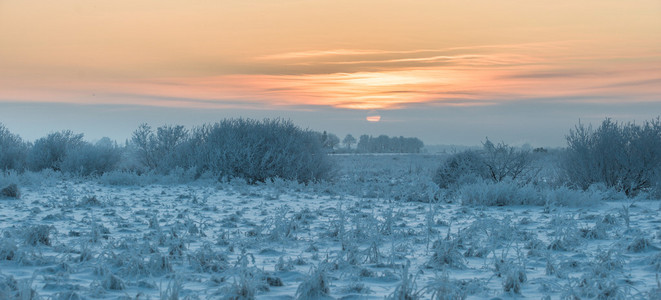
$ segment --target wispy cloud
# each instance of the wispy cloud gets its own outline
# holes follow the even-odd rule
[[[79,80],[53,78],[28,86],[23,86],[9,78],[0,83],[0,100],[87,102],[110,104],[127,104],[138,101],[143,105],[208,108],[251,108],[294,109],[302,107],[330,107],[354,109],[396,109],[419,105],[448,106],[477,106],[540,98],[550,98],[595,99],[610,101],[616,96],[633,98],[642,101],[658,101],[661,94],[661,86],[658,75],[661,71],[661,57],[653,55],[625,55],[605,52],[600,54],[565,52],[581,45],[581,41],[563,41],[561,42],[491,45],[434,49],[388,50],[341,49],[292,52],[260,56],[250,62],[244,69],[252,72],[214,75],[204,74],[177,76],[152,77],[128,80]]]
[[[344,49],[318,50],[298,51],[272,54],[259,56],[254,59],[259,60],[280,60],[303,59],[307,59],[323,57],[344,56],[358,56],[394,54],[398,55],[405,54],[428,53],[439,53],[450,52],[460,50],[464,51],[469,50],[500,49],[524,49],[528,50],[537,48],[538,49],[561,48],[575,41],[569,40],[562,41],[543,42],[527,43],[499,44],[456,47],[450,47],[439,49],[424,49],[402,50],[357,49]]]

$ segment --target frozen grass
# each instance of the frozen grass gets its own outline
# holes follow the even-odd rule
[[[326,273],[325,266],[321,265],[310,270],[309,275],[298,287],[296,291],[296,299],[301,300],[309,300],[329,298],[330,294],[330,284],[328,276]]]
[[[0,189],[0,198],[12,198],[16,199],[20,198],[21,194],[17,184],[13,183],[12,183]]]
[[[571,297],[590,298],[653,298],[659,293],[655,276],[661,269],[658,216],[659,200],[628,201],[597,187],[584,193],[547,185],[532,185],[528,192],[515,191],[508,186],[479,185],[502,198],[477,195],[475,205],[463,205],[441,191],[427,185],[438,156],[335,156],[346,163],[345,181],[304,184],[281,180],[253,185],[240,181],[223,182],[197,181],[185,184],[144,183],[118,186],[70,178],[46,180],[39,186],[17,177],[23,195],[18,199],[0,202],[0,282],[0,300],[21,294],[44,299],[202,299],[209,298],[244,299],[340,298],[353,299],[455,299]],[[536,205],[497,206],[485,203],[528,204]]]

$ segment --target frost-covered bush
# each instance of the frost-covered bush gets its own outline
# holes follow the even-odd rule
[[[7,260],[7,261],[16,260],[16,259],[19,254],[19,250],[17,246],[12,240],[8,238],[4,238],[0,243],[0,261]]]
[[[488,139],[483,144],[483,148],[479,151],[472,151],[470,150],[454,154],[447,159],[436,171],[433,178],[434,182],[438,184],[440,188],[449,189],[454,189],[464,184],[470,184],[480,179],[496,183],[507,181],[525,184],[531,182],[538,171],[533,165],[533,157],[528,150],[517,149],[504,143],[495,144]]]
[[[644,122],[641,126],[634,123],[619,123],[606,118],[597,129],[579,123],[566,137],[568,144],[566,156],[564,163],[564,169],[568,182],[584,190],[594,183],[603,183],[608,187],[624,192],[627,196],[632,196],[642,191],[653,187],[656,183],[654,182],[661,164],[661,118]]]
[[[567,186],[559,186],[561,187],[554,188],[542,189],[542,194],[546,199],[546,204],[555,206],[578,207],[585,207],[594,205],[602,200],[602,193],[592,190],[582,191],[568,188]]]
[[[196,145],[195,164],[199,171],[209,171],[223,178],[229,179],[235,177],[243,178],[251,183],[263,182],[269,179],[279,178],[304,182],[316,181],[329,178],[331,174],[331,165],[329,160],[320,140],[314,132],[301,129],[289,121],[278,119],[266,119],[262,121],[247,119],[227,119],[211,125],[205,125],[193,131],[192,143]]]
[[[51,244],[50,233],[55,229],[53,226],[41,225],[36,225],[34,226],[26,227],[22,233],[24,238],[27,245],[36,246],[40,244],[50,246]]]
[[[129,147],[133,156],[141,165],[134,171],[141,173],[153,171],[160,174],[169,174],[174,170],[194,170],[196,178],[205,173],[213,174],[220,179],[229,181],[233,178],[241,178],[251,183],[255,183],[278,178],[303,182],[316,181],[330,177],[331,165],[317,133],[297,127],[290,121],[278,119],[260,121],[251,119],[226,119],[214,124],[206,124],[189,131],[182,126],[161,126],[154,132],[149,125],[143,124],[134,132]]]
[[[21,194],[17,184],[13,183],[12,183],[1,189],[0,190],[0,198],[12,198],[16,199],[20,198]]]
[[[470,295],[478,294],[487,290],[485,285],[480,279],[471,279],[473,280],[465,279],[461,280],[451,279],[447,273],[445,273],[429,283],[423,290],[430,293],[430,298],[434,300],[461,300],[465,299]]]
[[[228,258],[224,253],[213,250],[211,245],[205,244],[193,253],[188,256],[190,264],[196,271],[201,272],[210,272],[217,273],[227,269],[228,265]]]
[[[517,184],[509,181],[493,183],[484,181],[479,181],[475,183],[463,186],[459,191],[459,197],[463,205],[492,206],[527,205],[544,205],[545,201],[538,191],[533,187],[529,185],[520,186]]]
[[[501,271],[503,279],[503,290],[509,293],[520,294],[522,285],[524,283],[527,281],[527,276],[524,267],[516,264],[510,263],[506,263]]]
[[[483,144],[484,160],[487,170],[488,178],[497,183],[508,180],[513,181],[521,180],[526,183],[530,181],[537,170],[532,167],[532,157],[530,151],[525,149],[517,149],[502,142],[497,144],[492,143],[488,138]]]
[[[22,170],[25,166],[26,154],[29,146],[17,135],[13,134],[0,122],[0,170]]]
[[[187,145],[190,138],[190,134],[183,126],[179,125],[173,126],[167,124],[157,128],[155,133],[150,126],[146,124],[142,124],[133,133],[131,140],[134,153],[138,161],[145,170],[154,170],[166,174],[176,167],[188,168],[189,164],[190,154]]]
[[[465,262],[465,258],[459,250],[459,246],[456,240],[449,240],[441,238],[434,242],[432,248],[432,254],[429,260],[427,261],[426,266],[430,268],[439,269],[444,269],[447,267],[459,269],[463,269],[466,267]]]
[[[631,252],[643,252],[649,250],[658,250],[658,248],[652,245],[650,241],[648,239],[639,236],[639,237],[634,238],[634,240],[628,245],[626,249]]]
[[[69,148],[64,158],[61,163],[61,170],[69,173],[83,176],[94,175],[100,175],[115,170],[119,164],[122,156],[121,150],[116,144],[106,137],[93,144],[87,142],[83,142],[77,147]]]
[[[66,130],[65,131],[55,132],[50,134],[45,137],[36,140],[30,150],[27,157],[27,161],[30,169],[37,171],[45,169],[51,169],[55,171],[62,171],[62,164],[69,152],[80,147],[84,144],[83,138],[83,134],[74,134],[72,131]]]
[[[488,169],[482,156],[477,151],[465,151],[451,155],[437,170],[434,175],[433,181],[438,184],[440,188],[448,189],[453,187],[462,182],[462,178],[469,177],[473,177],[486,178],[488,175]]]

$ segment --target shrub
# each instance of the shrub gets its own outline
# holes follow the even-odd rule
[[[487,169],[488,178],[497,183],[507,180],[516,181],[514,180],[523,179],[528,183],[531,179],[530,177],[535,170],[531,168],[532,158],[529,150],[520,150],[503,143],[494,144],[487,138],[483,144],[484,158],[484,163]]]
[[[17,185],[18,184],[9,184],[9,185],[1,189],[0,190],[0,197],[13,198],[17,199],[20,198],[20,191]]]
[[[467,298],[466,291],[462,290],[463,286],[456,280],[451,280],[446,272],[441,277],[436,279],[431,283],[424,289],[432,292],[430,298],[436,300],[463,300]]]
[[[43,138],[37,139],[29,152],[27,159],[30,169],[38,171],[45,169],[51,169],[55,171],[61,171],[62,164],[69,152],[80,147],[84,144],[83,139],[83,134],[75,134],[71,131],[66,130],[66,131],[52,133]]]
[[[138,129],[134,131],[131,141],[132,145],[138,160],[146,170],[156,170],[160,173],[167,173],[176,167],[180,167],[187,168],[189,164],[188,160],[189,156],[188,150],[186,146],[190,136],[188,131],[183,126],[179,125],[174,126],[166,125],[157,128],[155,133],[150,126],[146,124],[141,124]]]
[[[438,269],[444,269],[447,267],[462,269],[466,268],[465,261],[464,257],[459,250],[459,246],[456,240],[439,239],[434,242],[432,247],[433,251],[432,256],[426,264],[428,267]]]
[[[228,119],[215,124],[202,126],[194,131],[191,143],[198,145],[197,151],[194,155],[197,159],[195,164],[200,172],[210,171],[222,178],[230,179],[234,177],[244,178],[250,183],[263,182],[269,179],[279,178],[304,182],[316,181],[329,178],[331,170],[331,165],[326,153],[322,147],[321,142],[314,132],[300,129],[291,122],[280,119],[258,121],[249,119]]]
[[[211,272],[216,273],[221,272],[228,268],[228,259],[224,253],[214,251],[210,244],[205,244],[201,247],[191,255],[188,256],[190,264],[196,271],[201,272]]]
[[[28,145],[17,135],[13,134],[0,122],[0,170],[22,170],[24,167]]]
[[[508,293],[521,294],[521,285],[527,281],[527,277],[524,266],[514,264],[510,262],[505,264],[504,263],[503,278],[503,290]]]
[[[585,207],[597,204],[602,198],[602,194],[595,190],[582,191],[569,188],[565,186],[561,186],[557,188],[542,189],[542,193],[546,198],[546,204],[555,206],[578,207]]]
[[[434,175],[434,182],[436,183],[442,188],[448,189],[456,186],[460,181],[461,183],[463,177],[470,176],[475,176],[481,178],[486,178],[488,175],[488,171],[483,158],[480,154],[474,151],[466,151],[454,154],[447,159],[437,170]]]
[[[182,126],[161,126],[154,132],[148,124],[142,124],[133,134],[130,146],[133,155],[141,166],[135,171],[142,172],[154,171],[163,174],[168,174],[175,169],[194,170],[196,178],[206,173],[213,174],[221,180],[230,180],[234,178],[241,178],[252,184],[269,180],[281,179],[308,182],[330,178],[331,165],[318,133],[300,129],[291,122],[280,119],[266,119],[262,121],[247,119],[226,119],[214,124],[207,124],[189,131]]]
[[[7,260],[7,261],[16,260],[17,256],[18,256],[19,250],[17,246],[12,240],[7,238],[8,239],[2,239],[2,241],[0,241],[0,261]]]
[[[528,185],[520,186],[511,182],[503,182],[491,183],[483,181],[478,181],[477,183],[466,185],[461,188],[459,192],[459,196],[463,205],[494,206],[527,205],[544,205],[545,202],[543,198],[535,188]]]
[[[585,189],[595,183],[603,183],[608,187],[624,192],[628,196],[632,196],[643,190],[652,188],[655,183],[656,174],[661,166],[661,122],[660,118],[637,125],[633,123],[618,123],[608,118],[594,131],[591,126],[586,126],[580,123],[566,136],[568,146],[564,166],[564,170],[568,181],[580,188]]]
[[[519,150],[504,143],[493,144],[488,138],[484,143],[481,151],[466,151],[455,154],[449,157],[437,170],[434,175],[434,181],[439,187],[447,189],[455,188],[462,183],[474,178],[486,180],[496,183],[506,181],[528,183],[532,180],[537,171],[532,165],[533,159],[529,150]]]
[[[101,175],[114,170],[119,164],[121,157],[121,149],[108,138],[104,138],[93,145],[84,141],[77,147],[73,147],[68,150],[61,164],[62,171],[68,172],[73,174],[85,176],[94,175]]]
[[[37,225],[25,228],[24,233],[25,243],[28,245],[35,246],[40,244],[44,245],[49,246],[51,245],[50,232],[55,229],[54,227],[45,225]]]

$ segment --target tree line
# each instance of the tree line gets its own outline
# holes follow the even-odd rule
[[[376,137],[364,134],[360,136],[358,140],[351,134],[347,134],[342,141],[342,146],[340,146],[340,139],[335,135],[324,131],[321,135],[321,139],[325,148],[337,153],[420,153],[425,144],[419,139],[414,137],[390,137],[386,135],[380,135]],[[355,144],[356,146],[352,148]]]
[[[175,169],[192,170],[198,175],[209,173],[221,179],[243,178],[252,183],[274,178],[305,182],[322,180],[329,178],[333,168],[326,154],[340,150],[340,142],[336,135],[326,132],[318,132],[299,128],[289,120],[279,119],[269,119],[259,120],[238,118],[225,120],[188,129],[180,125],[165,125],[155,128],[143,123],[132,133],[131,138],[122,145],[106,137],[95,143],[85,142],[83,134],[65,130],[51,133],[31,143],[12,133],[0,122],[0,170],[31,171],[50,170],[84,176],[94,176],[117,170],[144,173],[167,174]],[[365,135],[357,145],[361,152],[404,152],[407,148],[412,152],[420,152],[421,141],[418,148],[404,146],[412,139],[381,136],[374,139]],[[356,141],[349,134],[344,143],[348,149]]]

